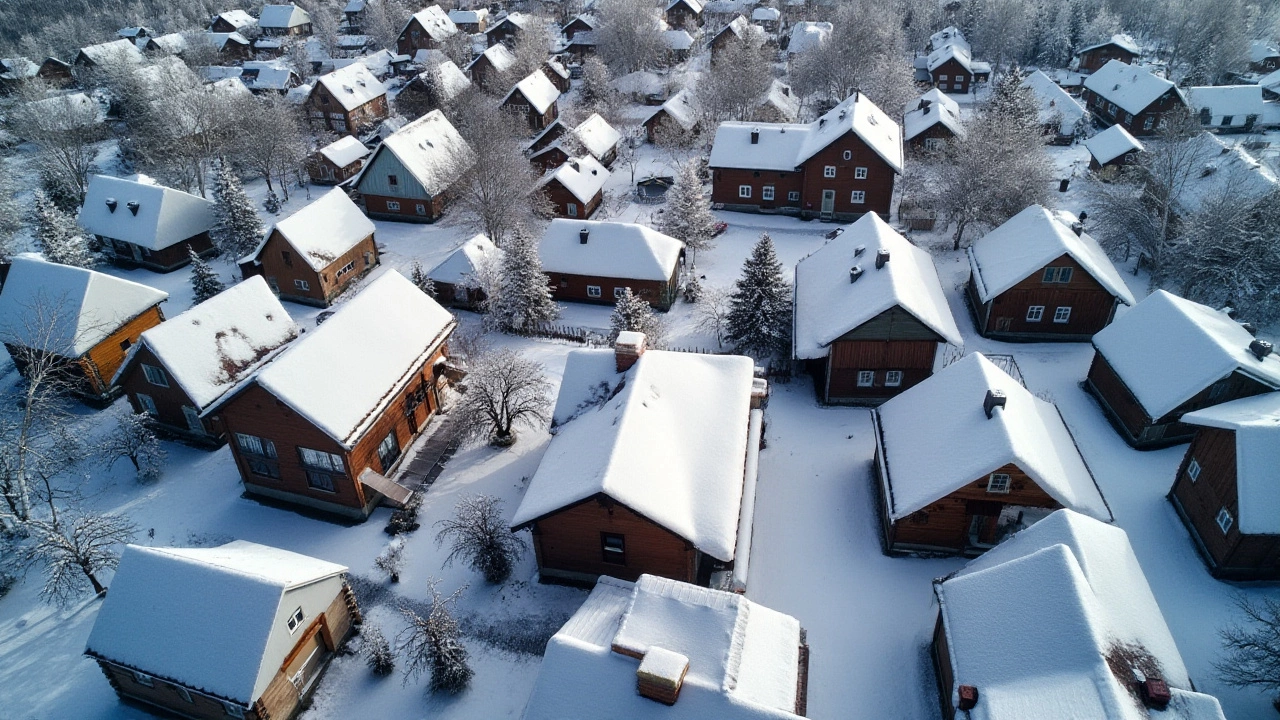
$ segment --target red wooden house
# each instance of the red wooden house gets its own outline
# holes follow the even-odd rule
[[[503,109],[508,109],[524,114],[531,129],[536,131],[546,127],[558,117],[557,101],[561,93],[551,81],[540,71],[536,71],[517,83],[502,101],[501,105]]]
[[[1135,161],[1137,154],[1144,151],[1144,145],[1135,138],[1121,125],[1112,125],[1111,127],[1085,140],[1084,144],[1090,155],[1089,169],[1097,172],[1107,168],[1122,167]]]
[[[465,242],[427,273],[434,285],[434,298],[446,307],[455,307],[479,311],[487,295],[479,286],[479,279],[487,263],[499,263],[503,252],[483,234],[477,234]]]
[[[1160,126],[1165,115],[1172,112],[1186,112],[1187,103],[1182,91],[1171,81],[1157,77],[1146,69],[1132,66],[1113,59],[1085,79],[1081,99],[1096,120],[1104,125],[1121,125],[1133,136],[1153,135]]]
[[[396,42],[396,53],[413,56],[420,50],[440,49],[442,43],[459,32],[458,28],[445,12],[437,5],[430,5],[411,16],[402,30]]]
[[[471,148],[438,108],[406,125],[385,139],[376,149],[359,174],[351,183],[363,200],[366,214],[374,218],[412,222],[433,222],[441,217],[447,203],[449,188],[470,165]]]
[[[80,226],[94,235],[119,263],[129,266],[139,266],[161,272],[168,272],[190,263],[189,249],[201,256],[207,256],[216,252],[208,231],[215,225],[212,201],[177,190],[158,185],[141,176],[136,180],[94,174],[90,180],[77,221]]]
[[[592,32],[596,29],[598,22],[594,15],[587,14],[579,14],[568,23],[562,27],[561,34],[568,40],[573,40],[576,35],[581,32]]]
[[[220,13],[214,17],[208,31],[214,33],[236,33],[254,27],[258,24],[258,20],[244,10],[237,9]]]
[[[668,310],[678,294],[678,277],[684,250],[683,243],[640,224],[581,220],[554,219],[548,227],[538,248],[543,272],[547,275],[555,299],[613,305],[627,288],[658,310]]]
[[[683,89],[670,98],[652,115],[643,122],[647,140],[652,143],[660,139],[662,134],[671,132],[686,133],[696,133],[699,129],[699,119],[692,94],[687,89]]]
[[[977,80],[973,63],[967,44],[948,44],[931,52],[927,59],[926,69],[934,86],[944,92],[960,94],[968,93],[971,87]]]
[[[498,44],[488,48],[469,63],[464,69],[474,84],[483,89],[491,89],[498,86],[505,78],[505,73],[516,61],[515,55],[504,45]]]
[[[557,217],[586,219],[591,217],[603,201],[603,187],[611,173],[588,154],[578,158],[570,158],[540,181],[542,190],[553,204],[553,212]]]
[[[1091,73],[1103,67],[1112,60],[1131,65],[1137,60],[1140,54],[1140,49],[1137,43],[1131,36],[1124,34],[1116,34],[1106,41],[1085,47],[1076,53],[1078,60],[1077,70],[1082,73]]]
[[[338,140],[318,150],[309,157],[307,166],[309,176],[313,184],[324,185],[334,185],[341,184],[358,174],[364,163],[372,151],[355,137],[350,135],[346,135]]]
[[[904,140],[909,147],[917,151],[936,152],[943,150],[949,142],[958,137],[964,137],[965,129],[960,120],[958,103],[936,88],[927,92],[916,101],[914,109],[909,110],[904,117]]]
[[[499,43],[514,46],[517,37],[526,27],[535,22],[542,22],[535,16],[519,12],[513,12],[491,24],[485,31],[487,45],[491,47]]]
[[[699,27],[702,23],[703,4],[698,0],[669,0],[664,12],[664,21],[673,29],[684,29],[690,27]]]
[[[316,130],[327,129],[338,134],[358,135],[368,130],[388,117],[389,111],[385,86],[362,64],[357,62],[317,78],[304,106],[311,125]]]

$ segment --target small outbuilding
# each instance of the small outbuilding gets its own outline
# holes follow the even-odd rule
[[[1122,63],[1132,65],[1140,57],[1141,49],[1137,42],[1130,36],[1126,34],[1117,34],[1102,42],[1087,46],[1077,51],[1077,70],[1082,73],[1091,73],[1103,67],[1113,60]]]
[[[629,287],[633,294],[646,301],[655,309],[664,311],[669,309],[678,294],[678,278],[684,247],[681,241],[636,223],[554,219],[544,234],[538,250],[543,270],[547,275],[555,299],[613,305]]]
[[[557,100],[561,94],[554,84],[540,71],[536,71],[517,83],[501,102],[501,107],[525,114],[530,129],[537,130],[544,128],[558,117]]]
[[[475,310],[480,308],[487,296],[479,284],[480,274],[486,264],[500,262],[502,251],[484,234],[477,234],[466,241],[427,273],[434,285],[434,298],[444,306]]]
[[[320,185],[336,185],[341,184],[358,174],[371,152],[360,140],[351,135],[346,135],[338,140],[318,150],[310,156],[308,164],[308,173],[312,183]]]
[[[1143,144],[1135,138],[1122,125],[1114,125],[1086,140],[1084,144],[1090,155],[1089,169],[1098,172],[1108,168],[1118,168],[1131,164],[1135,161],[1137,154],[1145,150]]]
[[[603,188],[610,174],[607,169],[588,154],[577,158],[570,157],[540,181],[540,185],[553,205],[553,212],[557,217],[587,219],[595,212],[603,201]]]

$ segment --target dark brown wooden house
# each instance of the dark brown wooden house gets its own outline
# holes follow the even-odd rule
[[[622,333],[614,350],[576,350],[569,354],[553,420],[557,430],[511,522],[514,530],[530,528],[541,578],[588,583],[603,575],[633,580],[646,573],[706,586],[713,571],[733,568],[739,553],[749,551],[748,540],[737,535],[744,514],[747,528],[754,511],[754,478],[746,479],[744,470],[759,451],[760,415],[753,411],[753,362],[745,357],[645,351],[642,333]],[[614,389],[598,397],[612,397],[606,405],[589,400],[602,385]],[[659,384],[664,388],[659,398],[648,390]]]
[[[973,243],[967,251],[971,273],[967,287],[968,301],[979,333],[986,337],[1018,341],[1087,341],[1111,322],[1119,305],[1132,306],[1136,301],[1104,251],[1092,237],[1084,232],[1077,217],[1064,211],[1052,212],[1038,205],[1032,205]]]
[[[244,10],[232,10],[217,14],[208,28],[210,33],[234,33],[249,29],[257,25],[258,20]]]
[[[438,388],[446,383],[445,364],[446,342],[456,323],[451,314],[392,269],[369,284],[318,327],[205,412],[226,430],[246,493],[363,521],[385,496],[395,504],[407,499],[409,492],[391,479],[409,447],[439,407]]]
[[[68,87],[74,83],[70,64],[53,57],[47,57],[41,64],[36,74],[37,78],[56,87]]]
[[[458,27],[438,5],[430,5],[411,16],[397,39],[396,46],[397,54],[414,56],[419,50],[430,50],[439,49],[444,41],[458,33]]]
[[[964,127],[960,120],[958,104],[939,89],[933,88],[916,100],[913,107],[904,116],[904,140],[907,146],[916,152],[939,152],[955,139],[964,135]]]
[[[1280,580],[1280,514],[1274,510],[1280,493],[1275,468],[1280,465],[1280,393],[1267,393],[1187,413],[1182,420],[1197,430],[1179,469],[1169,496],[1214,577],[1235,580]]]
[[[531,129],[536,131],[544,128],[558,118],[557,101],[561,93],[551,81],[540,71],[536,71],[515,85],[500,104],[503,108],[524,114]]]
[[[488,18],[489,12],[487,8],[479,8],[466,10],[456,9],[448,11],[448,17],[457,27],[459,31],[469,35],[485,32],[488,26]]]
[[[370,129],[388,117],[389,111],[385,87],[363,64],[358,62],[318,77],[304,105],[311,126],[317,130],[327,129],[338,134],[358,135]]]
[[[1056,406],[1032,395],[1025,387],[978,352],[958,361],[873,410],[872,417],[876,443],[875,471],[886,551],[891,552],[948,552],[975,555],[986,551],[1006,535],[1063,506],[1108,522],[1113,517]]]
[[[538,248],[543,271],[547,276],[555,299],[613,305],[628,287],[633,294],[645,300],[656,310],[668,310],[678,294],[678,277],[684,250],[683,243],[640,224],[630,223],[556,219],[548,227]]]
[[[561,34],[568,40],[574,39],[575,35],[581,32],[593,32],[596,28],[598,22],[593,15],[579,15],[573,17],[575,18],[561,28]]]
[[[762,28],[751,23],[741,15],[737,15],[714,35],[709,43],[713,62],[716,57],[731,45],[741,43],[751,46],[763,45],[765,40],[765,34]]]
[[[202,257],[212,255],[215,251],[209,232],[215,223],[213,202],[178,190],[158,185],[150,181],[134,180],[94,174],[90,180],[83,205],[77,217],[79,225],[97,238],[119,264],[130,267],[141,267],[160,272],[169,272],[190,263],[189,249]]]
[[[1094,337],[1095,354],[1084,387],[1095,396],[1121,437],[1137,449],[1149,449],[1189,441],[1196,429],[1180,421],[1184,413],[1280,389],[1280,360],[1271,351],[1271,344],[1260,340],[1224,312],[1157,290]]]
[[[556,88],[559,91],[563,94],[569,91],[571,87],[571,76],[568,70],[556,59],[548,59],[539,69],[543,72]]]
[[[372,151],[365,146],[354,136],[347,135],[315,152],[308,159],[308,174],[313,184],[324,185],[334,185],[341,184],[357,175]]]
[[[553,212],[558,218],[589,219],[603,202],[603,188],[610,174],[608,170],[588,154],[577,158],[570,158],[541,180],[541,187],[553,206]]]
[[[1081,99],[1096,121],[1105,126],[1120,124],[1133,136],[1153,135],[1161,125],[1165,115],[1172,112],[1187,112],[1187,102],[1182,92],[1173,82],[1156,76],[1144,68],[1135,67],[1114,59],[1085,79]]]
[[[351,183],[363,200],[365,211],[370,217],[407,222],[433,222],[441,217],[447,204],[449,188],[467,167],[459,162],[470,154],[470,148],[440,110],[434,110],[389,136],[377,147],[361,172]]]
[[[933,51],[927,58],[927,71],[934,86],[943,92],[955,94],[968,93],[977,80],[967,45],[951,44]]]
[[[483,89],[494,89],[498,83],[505,79],[505,72],[515,63],[516,58],[505,45],[498,44],[488,48],[469,63],[464,69],[474,84]]]
[[[795,271],[794,357],[809,368],[820,400],[828,403],[877,404],[913,386],[931,375],[947,345],[959,348],[963,343],[929,252],[914,246],[872,212],[865,216],[797,264]]]
[[[664,19],[671,28],[678,29],[701,26],[703,5],[699,0],[670,0],[665,8]]]
[[[666,101],[655,113],[645,120],[643,124],[646,134],[646,140],[651,143],[655,142],[661,132],[697,133],[699,126],[698,114],[694,106],[692,94],[685,88]]]
[[[1085,140],[1084,144],[1090,155],[1089,169],[1095,172],[1100,172],[1108,168],[1119,168],[1134,163],[1138,154],[1144,151],[1144,146],[1121,125],[1112,125],[1111,127]]]
[[[472,310],[483,310],[483,302],[488,295],[479,287],[478,280],[485,264],[499,262],[502,252],[484,234],[477,234],[465,242],[427,273],[434,286],[434,297],[441,305]]]
[[[487,45],[491,47],[500,43],[513,47],[516,42],[516,38],[524,29],[527,24],[534,22],[542,22],[534,16],[519,12],[512,12],[489,26],[485,31]]]
[[[1140,49],[1134,39],[1127,35],[1119,34],[1113,36],[1107,41],[1086,47],[1077,52],[1078,63],[1077,70],[1082,73],[1090,73],[1102,68],[1112,60],[1131,65],[1137,60],[1140,54]]]

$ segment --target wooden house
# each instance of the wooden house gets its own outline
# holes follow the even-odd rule
[[[263,6],[258,21],[258,27],[263,35],[276,37],[283,36],[306,36],[312,33],[311,19],[308,12],[294,4],[269,4]]]
[[[351,183],[363,199],[366,213],[373,218],[411,222],[433,222],[443,215],[450,186],[469,166],[470,148],[439,109],[433,111],[394,132],[379,145],[361,172]]]
[[[1185,413],[1280,389],[1280,359],[1273,354],[1271,344],[1258,339],[1224,312],[1157,290],[1092,338],[1095,352],[1084,387],[1095,396],[1115,428],[1128,443],[1138,449],[1149,449],[1189,441],[1196,428],[1180,421]]]
[[[768,33],[776,33],[780,27],[781,19],[781,11],[774,7],[761,6],[752,9],[751,20],[752,24],[760,27]]]
[[[477,234],[463,243],[427,273],[434,285],[434,297],[443,306],[475,310],[481,310],[488,295],[479,286],[479,277],[486,264],[499,262],[503,251],[483,234]]]
[[[1054,80],[1040,70],[1036,70],[1025,78],[1022,85],[1032,91],[1038,108],[1038,118],[1047,142],[1056,145],[1069,145],[1085,131],[1087,114],[1084,108]]]
[[[14,257],[0,293],[0,333],[17,370],[25,375],[35,362],[43,367],[50,356],[65,372],[69,391],[95,404],[107,404],[120,394],[110,383],[131,348],[143,332],[165,321],[160,306],[168,297],[167,292],[95,271],[48,262],[36,254],[22,254]]]
[[[652,143],[659,139],[663,132],[696,133],[699,129],[699,116],[694,104],[695,97],[686,89],[682,89],[663,103],[661,107],[643,122],[647,140]]]
[[[597,45],[597,33],[593,30],[580,30],[574,34],[572,38],[567,40],[563,50],[578,62],[582,62],[586,56],[595,54]]]
[[[930,254],[909,242],[875,214],[868,214],[799,262],[795,269],[794,357],[809,367],[819,398],[826,403],[878,404],[931,376],[947,345],[958,348],[964,346]]]
[[[613,349],[570,351],[553,415],[554,435],[511,522],[513,530],[530,529],[541,579],[591,583],[602,575],[631,580],[649,574],[706,586],[715,571],[739,571],[724,583],[745,589],[751,532],[739,536],[739,528],[751,528],[754,511],[754,470],[759,452],[762,412],[753,408],[753,361],[747,357],[646,350],[643,333],[622,333]]]
[[[554,219],[545,231],[539,247],[542,270],[547,276],[555,299],[612,305],[623,295],[626,287],[657,310],[668,311],[678,294],[678,276],[684,251],[683,242],[640,224],[582,220]]]
[[[204,412],[225,429],[247,494],[358,520],[364,520],[385,496],[394,505],[407,499],[410,491],[391,480],[407,450],[439,408],[439,389],[445,382],[445,345],[456,324],[452,315],[397,272],[391,269],[374,280],[324,322],[211,407]]]
[[[669,0],[664,12],[664,20],[670,27],[678,30],[690,27],[699,27],[702,23],[703,4],[698,0]]]
[[[928,55],[926,67],[933,85],[940,90],[947,93],[960,94],[968,93],[971,87],[976,81],[972,58],[967,45],[949,44],[933,51]]]
[[[791,87],[774,78],[770,83],[768,89],[752,103],[749,119],[758,122],[781,123],[795,122],[799,116],[800,108],[800,100],[792,94]]]
[[[944,720],[1035,718],[1039,720],[1131,720],[1179,715],[1200,720],[1226,720],[1217,698],[1198,692],[1125,531],[1068,510],[1060,510],[955,572],[933,582],[937,613],[931,650]]]
[[[203,257],[216,253],[209,232],[215,223],[213,202],[178,190],[158,185],[142,176],[134,180],[94,174],[91,178],[77,220],[80,226],[95,236],[115,261],[127,266],[137,266],[161,272],[168,272],[190,263],[189,249]]]
[[[220,13],[214,17],[208,29],[212,33],[237,33],[257,26],[258,20],[244,10],[237,9]]]
[[[446,40],[459,32],[458,28],[438,5],[430,5],[410,17],[397,39],[396,44],[397,53],[403,55],[414,55],[421,50],[439,49]]]
[[[218,52],[222,59],[232,61],[237,60],[246,61],[252,58],[254,53],[253,43],[238,32],[231,33],[207,33],[204,37],[205,41],[212,45]]]
[[[1075,53],[1078,59],[1077,70],[1082,73],[1091,73],[1100,69],[1113,60],[1126,64],[1131,65],[1138,59],[1141,51],[1137,43],[1131,36],[1124,34],[1116,34],[1106,41],[1085,47]]]
[[[239,261],[243,277],[263,275],[271,289],[283,299],[303,304],[326,307],[354,281],[380,264],[379,252],[374,237],[375,227],[341,188],[335,188],[270,228],[256,251]]]
[[[119,697],[169,715],[191,718],[242,718],[246,720],[290,720],[304,709],[330,661],[339,653],[362,619],[354,594],[346,582],[344,566],[284,550],[239,540],[216,547],[192,548],[125,546],[107,598],[102,602],[84,653],[95,661]]]
[[[1253,132],[1260,122],[1265,111],[1262,88],[1257,85],[1229,85],[1221,86],[1186,87],[1185,94],[1189,107],[1206,130],[1216,133],[1244,133]]]
[[[607,123],[598,113],[594,113],[589,116],[573,130],[574,137],[593,158],[606,167],[610,167],[616,159],[618,146],[622,139],[622,134]]]
[[[753,602],[740,595],[645,574],[633,583],[602,575],[583,604],[550,640],[523,717],[527,720],[611,720],[622,717],[631,720],[752,720],[757,719],[798,720],[806,715],[810,649],[798,620]]]
[[[1050,211],[1038,205],[1032,205],[973,243],[967,251],[970,267],[967,297],[979,333],[986,337],[1017,341],[1087,341],[1111,322],[1119,305],[1133,306],[1136,301],[1103,249],[1083,228],[1076,216],[1064,211]]]
[[[566,40],[573,40],[578,33],[583,32],[594,32],[599,24],[594,15],[588,14],[579,14],[561,28],[561,33]]]
[[[0,58],[0,94],[7,95],[14,93],[26,82],[37,77],[39,72],[40,66],[24,57],[16,57],[12,58]]]
[[[41,64],[36,74],[37,78],[55,87],[68,87],[74,83],[70,64],[54,57],[47,57]]]
[[[791,214],[803,217],[851,221],[870,211],[888,218],[895,180],[903,168],[902,132],[898,124],[865,97],[856,92],[814,122],[803,124],[724,122],[717,129],[708,164],[712,175],[712,202],[725,210]]]
[[[1085,79],[1081,97],[1094,119],[1105,126],[1120,124],[1133,136],[1154,135],[1167,113],[1186,110],[1187,104],[1181,90],[1171,81],[1157,77],[1144,68],[1135,67],[1116,60],[1112,60]]]
[[[1135,138],[1121,125],[1112,125],[1111,127],[1085,140],[1084,144],[1090,155],[1089,169],[1098,173],[1107,168],[1117,168],[1132,164],[1136,159],[1137,154],[1145,150],[1143,144]]]
[[[538,130],[544,128],[558,117],[557,100],[561,94],[554,84],[540,71],[536,71],[517,83],[500,103],[502,108],[524,114],[531,129]]]
[[[364,163],[372,151],[352,135],[346,135],[312,154],[308,159],[308,173],[312,183],[320,185],[334,185],[341,184],[358,174]]]
[[[764,44],[765,40],[763,29],[748,22],[745,17],[738,15],[718,31],[711,39],[709,43],[712,61],[721,53],[731,45],[743,43],[751,47],[758,47]]]
[[[468,10],[455,9],[448,12],[448,17],[460,31],[469,35],[484,33],[488,25],[488,8],[477,8]]]
[[[1180,466],[1169,496],[1214,577],[1235,580],[1280,580],[1280,515],[1273,511],[1276,497],[1280,496],[1275,469],[1280,463],[1280,393],[1266,393],[1190,412],[1183,416],[1183,422],[1197,429]]]
[[[1249,65],[1252,72],[1265,74],[1273,72],[1280,68],[1280,48],[1273,42],[1262,40],[1256,40],[1251,43],[1249,57]]]
[[[561,94],[565,93],[569,91],[571,87],[571,75],[568,69],[557,60],[553,58],[544,62],[539,68],[543,73],[552,83]]]
[[[540,187],[553,205],[553,213],[558,217],[576,219],[586,219],[591,217],[603,201],[603,188],[611,173],[588,154],[577,158],[570,158],[540,181]]]
[[[526,153],[532,155],[552,146],[557,145],[559,140],[569,131],[560,119],[557,119],[541,130],[528,144],[525,149]]]
[[[488,48],[482,53],[474,58],[464,69],[474,84],[483,89],[493,89],[506,79],[506,73],[516,62],[515,56],[505,45],[497,44]]]
[[[81,68],[95,68],[110,64],[139,65],[143,63],[144,57],[132,41],[125,39],[119,39],[108,42],[85,47],[79,50],[72,62],[73,66]]]
[[[357,135],[371,128],[388,117],[389,111],[385,88],[362,63],[354,63],[317,78],[304,106],[313,129],[321,130],[327,129],[338,134]]]
[[[411,78],[401,89],[397,96],[397,105],[402,114],[423,114],[427,111],[442,108],[472,87],[472,82],[458,65],[450,60],[445,60],[437,65],[429,67]]]
[[[123,389],[135,413],[147,413],[154,424],[167,434],[215,447],[227,441],[224,432],[200,414],[219,398],[276,356],[300,331],[262,277],[251,277],[165,322],[142,333],[112,381]]]
[[[876,450],[874,464],[885,550],[891,553],[938,552],[977,555],[996,545],[1002,538],[1060,508],[1068,508],[1110,523],[1112,514],[1055,405],[1038,398],[979,352],[957,361],[872,411]]]
[[[511,12],[488,27],[485,31],[487,45],[491,47],[499,43],[505,44],[509,47],[513,47],[519,34],[529,25],[540,20],[535,16],[519,12]]]
[[[904,142],[915,151],[938,152],[944,149],[949,142],[965,135],[965,129],[959,117],[959,104],[935,87],[921,96],[904,116],[903,131]]]

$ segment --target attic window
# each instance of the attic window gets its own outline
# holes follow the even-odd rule
[[[1195,458],[1192,458],[1187,466],[1186,473],[1192,482],[1197,481],[1201,471],[1201,466]]]
[[[287,619],[287,626],[290,633],[295,632],[301,625],[305,619],[305,615],[301,607],[298,607],[291,616]]]
[[[1001,473],[994,473],[989,476],[987,487],[987,492],[995,494],[1009,494],[1011,481],[1010,475]]]
[[[1216,521],[1225,536],[1234,524],[1234,518],[1230,511],[1226,508],[1222,507],[1217,516]]]

